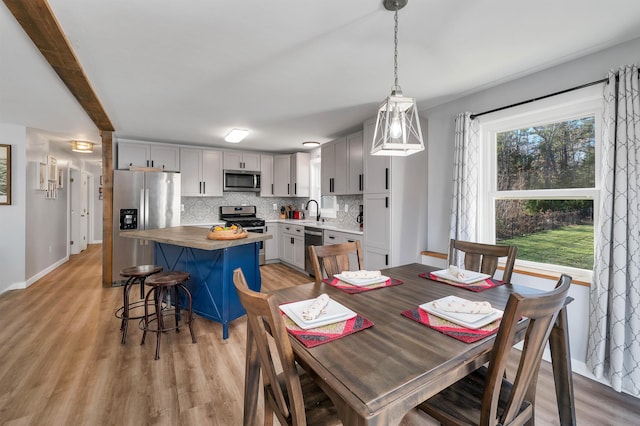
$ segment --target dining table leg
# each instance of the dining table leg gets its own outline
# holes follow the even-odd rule
[[[246,358],[245,371],[244,407],[243,420],[243,426],[253,426],[259,424],[257,411],[258,405],[261,369],[256,346],[250,327],[247,326]]]
[[[551,355],[560,423],[563,426],[576,426],[575,404],[573,385],[569,341],[567,311],[566,305],[559,313],[549,338],[549,343]]]

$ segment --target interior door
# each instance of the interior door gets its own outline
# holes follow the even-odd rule
[[[88,222],[87,218],[88,210],[88,177],[86,173],[76,169],[71,169],[69,182],[70,190],[70,239],[70,254],[78,254],[87,248]]]

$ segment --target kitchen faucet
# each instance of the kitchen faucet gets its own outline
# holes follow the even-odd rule
[[[310,199],[307,203],[304,209],[308,211],[309,207],[309,204],[313,201],[315,204],[316,202],[317,212],[316,217],[316,221],[320,221],[320,210],[319,205],[317,201],[313,199]]]

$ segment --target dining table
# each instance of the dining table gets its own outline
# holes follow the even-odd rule
[[[390,268],[380,271],[383,275],[402,282],[401,284],[353,294],[341,290],[325,282],[299,285],[271,292],[279,304],[315,298],[324,293],[373,323],[371,327],[313,347],[307,347],[290,334],[290,339],[297,360],[329,395],[337,407],[344,425],[397,425],[408,412],[421,403],[488,362],[495,338],[495,334],[472,343],[465,343],[402,315],[405,311],[416,308],[421,304],[452,295],[473,301],[489,301],[494,308],[503,310],[511,293],[516,292],[524,295],[540,293],[540,289],[513,284],[503,284],[478,293],[430,279],[428,274],[441,268],[415,263]],[[560,421],[560,425],[575,425],[575,412],[565,305],[559,315],[549,339]],[[260,368],[255,346],[248,339],[246,357],[244,425],[257,424],[257,397],[260,384]],[[528,321],[524,319],[520,322],[514,344],[523,339]]]

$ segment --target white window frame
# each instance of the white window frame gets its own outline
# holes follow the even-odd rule
[[[594,206],[594,234],[599,228],[600,164],[602,140],[603,88],[602,83],[585,88],[478,117],[480,133],[479,149],[480,153],[479,169],[478,208],[478,232],[478,241],[495,245],[495,212],[493,207],[497,199],[592,199]],[[595,147],[595,188],[586,188],[497,191],[497,181],[496,137],[497,133],[543,124],[579,118],[594,115]],[[566,273],[590,278],[592,271],[560,265],[541,263],[517,259],[516,265],[525,268],[538,269],[556,273]]]

